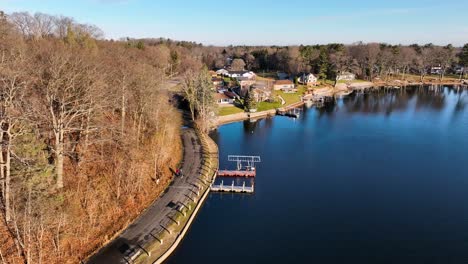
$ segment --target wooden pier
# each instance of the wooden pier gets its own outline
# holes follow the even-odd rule
[[[211,185],[211,188],[210,188],[212,192],[222,192],[241,193],[254,193],[254,185],[250,186],[245,186],[245,181],[242,186],[240,186],[234,185],[234,181],[231,185],[224,185],[222,181],[220,185]]]
[[[256,171],[254,170],[219,170],[217,174],[218,177],[235,177],[254,178],[256,175]]]

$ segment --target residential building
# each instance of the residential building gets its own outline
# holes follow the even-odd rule
[[[234,104],[234,97],[231,97],[229,93],[228,95],[226,91],[225,93],[216,93],[215,95],[215,99],[218,105],[223,105]]]
[[[275,90],[281,90],[284,92],[297,92],[297,90],[293,82],[289,80],[279,80],[274,83],[273,88]]]
[[[225,69],[220,69],[216,71],[216,74],[222,76],[229,76],[229,71]]]
[[[262,88],[253,88],[251,91],[254,97],[256,102],[263,102],[269,100],[271,97],[271,91],[270,89]]]
[[[252,80],[256,78],[255,72],[254,74],[252,71],[229,71],[228,74],[228,76],[234,79],[245,78]]]
[[[337,80],[340,80],[351,81],[356,79],[356,75],[352,73],[348,72],[342,72],[344,73],[340,73],[337,77]]]
[[[314,75],[311,73],[303,73],[299,75],[298,76],[298,83],[305,85],[312,86],[313,86],[317,85],[318,78]]]
[[[442,74],[442,67],[440,66],[434,66],[430,68],[430,74],[434,74],[437,75]]]

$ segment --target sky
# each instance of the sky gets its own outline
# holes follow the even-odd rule
[[[207,45],[301,45],[336,43],[350,44],[358,41],[369,42],[383,42],[391,44],[433,43],[440,45],[452,44],[458,47],[468,42],[468,0],[394,0],[390,1],[378,0],[254,0],[217,1],[213,0],[0,0],[0,9],[8,13],[24,11],[32,13],[39,12],[55,15],[62,15],[72,17],[78,22],[96,25],[104,31],[106,38],[118,39],[122,37],[143,38],[156,38],[161,37],[179,40],[195,41]]]

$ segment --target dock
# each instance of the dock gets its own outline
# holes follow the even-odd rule
[[[254,179],[256,176],[256,169],[255,164],[262,161],[259,156],[228,155],[228,161],[235,162],[237,163],[237,169],[233,170],[218,170],[216,176],[222,179],[224,178],[229,178],[233,179],[232,184],[226,185],[224,184],[223,179],[220,184],[215,184],[215,180],[214,178],[209,190],[213,192],[219,192],[242,193],[254,193]],[[236,178],[245,178],[242,181],[242,185],[239,184],[235,185]],[[246,186],[246,178],[252,178],[251,182],[252,182],[251,186]]]
[[[250,178],[254,178],[256,175],[256,171],[254,170],[219,170],[217,174],[218,177],[233,177]]]
[[[223,183],[222,183],[218,185],[211,185],[211,191],[214,192],[222,192],[241,193],[254,193],[254,185],[250,186],[245,186],[245,182],[242,186],[233,185],[235,184],[233,183],[230,185],[223,185]]]

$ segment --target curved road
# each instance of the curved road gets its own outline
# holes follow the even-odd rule
[[[90,258],[87,262],[88,264],[115,263],[128,263],[128,260],[138,251],[143,252],[147,242],[155,239],[150,235],[160,232],[170,221],[170,217],[178,207],[188,203],[195,195],[198,186],[201,182],[197,179],[200,175],[201,161],[201,144],[195,132],[192,128],[184,128],[182,132],[182,137],[184,148],[184,152],[182,168],[183,176],[179,177],[175,176],[174,180],[164,193],[148,208],[125,230],[116,238]]]

